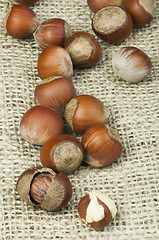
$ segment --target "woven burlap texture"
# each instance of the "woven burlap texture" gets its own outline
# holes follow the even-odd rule
[[[23,115],[30,107],[34,106],[34,88],[40,81],[37,72],[37,61],[40,51],[32,36],[24,40],[17,40],[7,35],[3,27],[3,19],[6,13],[11,6],[11,0],[0,0],[0,17],[1,21],[0,36],[0,186],[0,239],[28,240],[33,239],[48,239],[116,240],[159,239],[159,165],[159,64],[159,9],[155,19],[148,25],[141,28],[134,28],[129,38],[120,45],[109,44],[97,38],[102,48],[102,58],[96,66],[81,70],[74,69],[73,82],[78,94],[90,94],[100,99],[109,109],[111,113],[109,123],[114,128],[118,130],[122,140],[123,150],[121,157],[111,166],[103,168],[94,168],[83,164],[78,170],[68,176],[73,185],[73,196],[67,207],[56,213],[36,209],[23,202],[15,189],[17,180],[20,174],[29,167],[40,165],[39,155],[41,147],[30,144],[21,138],[19,131],[19,124]],[[32,8],[36,13],[40,22],[50,18],[57,17],[65,19],[71,25],[72,31],[86,31],[94,34],[91,27],[91,20],[92,14],[87,5],[86,0],[51,1],[47,0],[39,0]],[[112,56],[121,46],[136,46],[149,55],[152,61],[152,70],[149,76],[143,81],[137,84],[129,84],[115,76],[111,63]],[[99,190],[113,198],[116,204],[118,212],[116,217],[108,227],[98,231],[88,227],[82,222],[78,214],[78,202],[87,192],[94,189]],[[64,132],[68,133],[67,126]]]

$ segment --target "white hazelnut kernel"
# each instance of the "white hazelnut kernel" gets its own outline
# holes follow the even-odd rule
[[[112,220],[114,218],[117,212],[117,210],[114,201],[107,195],[99,191],[94,191],[96,190],[92,191],[89,194],[91,200],[88,206],[86,216],[86,220],[88,223],[90,222],[102,220],[104,217],[104,209],[102,205],[99,205],[98,201],[97,203],[97,198],[99,198],[108,208],[112,216]],[[90,221],[91,220],[93,221]]]
[[[108,196],[98,191],[91,191],[91,192],[87,194],[83,197],[81,199],[78,206],[78,211],[81,218],[90,226],[94,228],[99,229],[109,225],[109,224],[115,216],[117,212],[117,210],[114,201]]]
[[[93,193],[89,193],[90,198],[91,200],[87,208],[86,217],[86,221],[87,223],[91,223],[95,221],[96,222],[102,220],[104,217],[104,209],[102,205],[99,205],[98,201],[97,203],[97,198]]]

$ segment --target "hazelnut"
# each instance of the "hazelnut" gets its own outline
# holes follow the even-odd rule
[[[42,106],[35,106],[31,108],[23,115],[23,116],[20,123],[20,133],[22,137],[23,138],[29,142],[33,144],[43,144],[50,139],[58,134],[61,134],[63,130],[64,126],[64,122],[62,117],[57,112],[50,108]]]
[[[14,3],[17,3],[23,5],[30,6],[35,4],[38,0],[13,0]]]
[[[125,0],[123,4],[123,8],[129,12],[132,18],[134,26],[142,26],[150,23],[154,18],[156,14],[156,0],[132,0]]]
[[[56,172],[62,172],[66,174],[67,174],[73,171],[79,167],[83,159],[84,154],[84,150],[82,144],[75,138],[71,136],[62,134],[64,135],[60,135],[56,136],[45,143],[42,147],[40,154],[40,159],[43,166],[51,168]]]
[[[72,186],[69,180],[63,173],[57,174],[51,169],[47,168],[38,167],[34,167],[29,169],[22,173],[18,180],[16,188],[21,198],[27,203],[32,206],[39,207],[40,207],[45,210],[50,211],[57,211],[64,207],[70,201],[72,194]]]
[[[129,46],[130,47],[124,47],[120,49],[113,55],[112,60],[112,65],[113,69],[117,76],[118,76],[130,83],[137,83],[141,81],[150,73],[152,65],[151,62],[150,58],[142,51],[139,49],[138,48]]]
[[[123,1],[124,0],[87,0],[87,3],[90,9],[94,12],[96,12],[103,8],[107,6],[114,5],[116,5],[121,6]]]
[[[104,167],[113,163],[121,155],[122,151],[122,146],[119,133],[115,129],[111,128],[108,124],[95,124],[87,129],[84,133],[82,139],[82,143],[84,147],[86,153],[84,161],[90,165],[94,167]]]
[[[97,41],[95,40],[94,36],[86,32],[76,32],[70,37],[68,41],[64,47],[70,55],[71,58],[74,65],[75,66],[79,68],[88,67],[94,65],[100,60],[101,56],[101,48]]]
[[[73,73],[73,67],[71,59],[67,51],[61,47],[59,46],[50,46],[46,48],[45,48],[39,56],[38,61],[38,66],[37,64],[38,70],[39,78],[44,79],[54,76],[62,76],[70,79],[72,77]]]
[[[97,229],[102,228],[108,225],[116,215],[117,211],[114,201],[108,196],[104,194],[99,191],[91,191],[83,197],[81,199],[78,206],[78,211],[81,218],[90,226]]]
[[[46,106],[52,108],[57,111],[61,113],[63,112],[65,106],[72,98],[76,96],[76,90],[71,81],[70,80],[70,79],[62,77],[50,77],[50,78],[42,80],[42,82],[37,86],[36,87],[34,93],[35,103],[38,105]]]
[[[15,38],[19,38],[19,39],[28,37],[30,35],[34,32],[38,25],[38,20],[37,22],[36,14],[30,9],[26,6],[20,5],[14,5],[8,12],[5,17],[4,22],[4,27],[9,35]]]
[[[36,41],[40,48],[44,49],[45,48],[49,46],[56,45],[63,46],[64,44],[68,39],[71,35],[72,33],[71,29],[69,25],[65,20],[58,18],[53,18],[45,21],[39,25],[34,34],[35,41]]]
[[[71,100],[66,106],[64,114],[66,120],[70,127],[77,133],[82,133],[89,127],[97,123],[104,123],[108,120],[110,113],[107,107],[98,99],[92,96],[88,95],[80,95],[71,99]]]
[[[103,8],[94,14],[94,16],[92,20],[92,26],[93,30],[98,37],[110,43],[115,43],[117,44],[122,42],[123,41],[131,34],[133,26],[132,20],[130,14],[120,7],[118,6],[108,6],[104,8]]]

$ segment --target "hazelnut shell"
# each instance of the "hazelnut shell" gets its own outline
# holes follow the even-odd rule
[[[102,54],[101,53],[101,48],[99,44],[96,40],[93,35],[86,32],[75,32],[69,39],[64,47],[70,55],[73,63],[75,67],[82,68],[92,66],[96,64],[100,59]]]
[[[130,83],[137,83],[141,81],[150,73],[152,66],[151,60],[150,59],[144,52],[137,48],[135,47],[129,46],[127,47],[123,47],[120,49],[113,55],[112,60],[112,65],[113,69],[116,74],[116,75]]]
[[[113,163],[121,155],[122,151],[122,145],[120,139],[119,133],[108,125],[106,124],[95,124],[87,129],[84,133],[82,139],[82,143],[86,152],[84,160],[85,162],[94,167],[104,167]]]
[[[40,55],[39,56],[37,66],[38,70],[38,74],[41,79],[44,79],[55,76],[62,76],[70,79],[72,77],[73,73],[73,66],[72,61],[67,51],[61,47],[59,46],[57,46],[53,45],[55,46],[50,46],[44,49]]]
[[[64,123],[63,119],[60,114],[57,113],[57,112],[50,108],[42,106],[38,105],[40,106],[35,106],[29,109],[23,116],[20,123],[20,133],[22,137],[23,138],[27,141],[33,144],[37,144],[39,145],[43,144],[54,136],[62,133],[64,127]]]
[[[43,167],[35,167],[29,169],[22,173],[18,180],[17,184],[16,189],[23,200],[27,203],[32,206],[40,207],[45,210],[50,211],[57,211],[63,207],[68,203],[71,198],[72,194],[72,188],[71,184],[69,180],[63,173],[57,174],[51,169]],[[52,174],[53,178],[54,177],[51,183],[42,203],[40,204],[31,199],[30,192],[30,188],[32,181],[36,174],[42,173],[46,173],[44,172]]]
[[[37,20],[36,15],[33,10],[23,5],[14,5],[7,13],[4,19],[3,25],[9,35],[15,38],[22,39],[22,38],[26,38],[32,34],[34,32],[38,25],[38,21]]]
[[[38,0],[13,0],[14,3],[17,3],[22,5],[31,6],[35,4]]]
[[[94,16],[92,20],[92,28],[95,34],[100,38],[105,41],[109,41],[107,42],[112,43],[118,44],[125,40],[131,33],[133,28],[132,18],[131,18],[130,14],[120,7],[118,6],[109,6],[104,8],[103,8],[94,14]]]
[[[152,21],[156,14],[156,0],[147,0],[149,1],[141,0],[125,0],[123,4],[123,9],[124,9],[129,12],[133,20],[134,27],[135,26],[142,26],[148,24]]]
[[[70,79],[57,76],[59,77],[51,77],[47,79],[42,80],[40,84],[37,86],[36,87],[34,93],[35,103],[38,105],[46,106],[52,108],[58,112],[63,112],[65,106],[72,98],[76,96],[76,90],[72,83]]]
[[[84,155],[84,150],[83,146],[77,139],[73,137],[68,135],[63,134],[61,135],[56,136],[45,143],[42,147],[40,154],[40,159],[43,166],[51,168],[56,172],[62,172],[66,174],[67,174],[73,171],[79,167],[83,159]]]
[[[96,12],[103,8],[107,6],[114,5],[116,5],[121,6],[123,2],[123,0],[87,0],[87,3],[90,9],[94,12]]]
[[[64,115],[66,120],[71,128],[76,132],[82,134],[86,129],[92,125],[99,123],[104,123],[108,120],[110,113],[107,107],[98,99],[90,95],[79,95],[74,98],[72,98],[70,102],[66,105],[66,107]]]
[[[20,196],[24,201],[30,205],[34,206],[38,206],[38,207],[41,205],[31,200],[30,195],[30,187],[32,180],[37,173],[44,172],[43,170],[45,170],[44,167],[42,171],[42,167],[38,166],[40,167],[35,167],[28,169],[21,174],[17,182],[16,189],[18,192]],[[51,172],[50,172],[51,174],[53,173]],[[47,172],[49,172],[48,170]]]
[[[41,23],[36,30],[34,34],[34,36],[35,40],[41,49],[45,49],[46,47],[54,45],[63,46],[68,39],[71,35],[72,33],[71,29],[69,25],[65,20],[58,18],[51,18]]]

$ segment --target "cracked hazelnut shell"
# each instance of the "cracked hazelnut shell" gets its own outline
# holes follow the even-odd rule
[[[17,182],[16,189],[18,192],[21,198],[27,203],[32,206],[39,207],[45,210],[50,211],[57,211],[66,206],[66,204],[70,201],[72,194],[72,186],[68,178],[63,173],[57,174],[51,169],[43,167],[35,167],[27,170],[22,173],[19,178]]]

